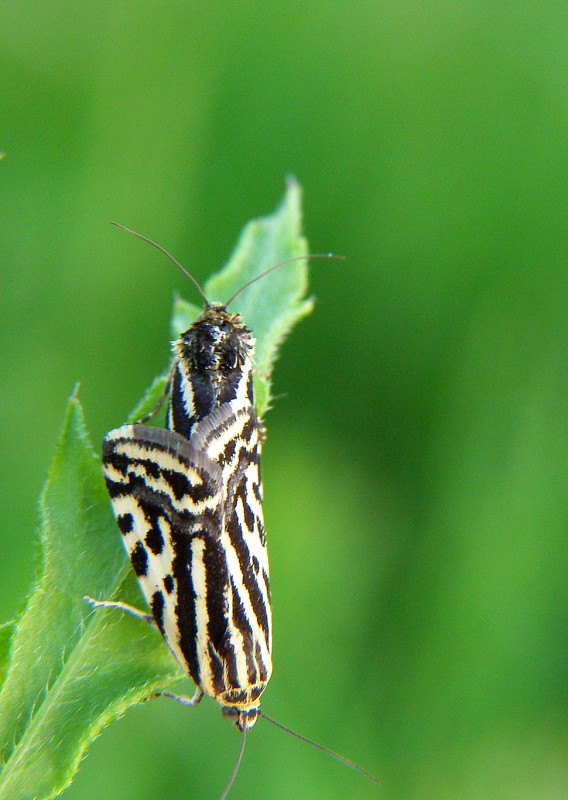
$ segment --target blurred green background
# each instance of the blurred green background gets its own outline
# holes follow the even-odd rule
[[[281,2],[200,3],[177,0],[76,4],[8,0],[2,7],[0,116],[1,248],[1,496],[0,620],[17,612],[34,576],[36,503],[72,386],[78,378],[94,443],[121,421],[168,357],[168,324],[173,289],[197,299],[181,275],[150,248],[105,224],[114,219],[158,240],[202,281],[225,261],[244,222],[277,206],[287,173],[295,173],[305,190],[305,227],[312,250],[347,254],[347,262],[314,262],[311,274],[317,308],[286,343],[274,377],[277,400],[269,415],[264,471],[275,619],[275,672],[263,703],[266,713],[360,762],[382,779],[378,789],[351,771],[260,721],[252,733],[232,798],[383,798],[387,800],[555,800],[568,797],[567,365],[568,245],[568,4],[545,2]],[[236,755],[239,739],[211,701],[194,710],[157,700],[131,712],[97,739],[66,797],[70,800],[146,800],[219,797]]]

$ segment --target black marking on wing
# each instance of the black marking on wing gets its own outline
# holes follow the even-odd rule
[[[123,535],[127,534],[133,530],[134,520],[132,514],[127,513],[117,516],[117,522],[120,529]]]
[[[174,579],[172,575],[168,573],[163,579],[163,585],[166,592],[170,594],[174,591],[175,587]]]
[[[223,453],[223,458],[225,463],[230,462],[234,458],[236,450],[236,443],[234,439],[232,439],[226,443]]]
[[[164,608],[164,597],[161,591],[155,591],[150,604],[153,616],[159,629],[163,636],[164,632],[164,624],[163,620]]]
[[[265,570],[263,568],[262,573],[262,577],[264,584],[266,592],[266,594],[269,600],[271,596],[269,580],[268,576]]]
[[[249,689],[250,700],[254,701],[258,699],[264,691],[265,687],[264,685]],[[261,676],[260,681],[265,683],[268,678],[268,673],[265,669],[264,672]]]
[[[224,665],[225,678],[222,691],[224,691],[228,688],[241,688],[241,682],[238,677],[237,660],[237,656],[230,632],[231,631],[227,630],[224,639],[216,650]]]
[[[224,666],[223,662],[210,641],[207,644],[210,667],[212,672],[212,683],[216,695],[220,695],[225,689],[224,670]]]
[[[241,432],[241,436],[246,442],[250,442],[253,435],[258,429],[258,422],[255,414],[251,414],[249,418],[243,427]]]
[[[228,605],[225,591],[229,581],[229,575],[225,553],[219,541],[209,538],[206,542],[203,555],[203,561],[205,569],[207,592],[206,604],[207,610],[207,634],[215,649],[219,652],[227,631],[227,625]]]
[[[160,555],[163,551],[165,543],[159,525],[158,518],[164,516],[163,512],[158,515],[155,512],[155,507],[151,509],[144,507],[146,520],[151,526],[145,538],[145,543],[154,555]]]
[[[116,449],[116,443],[106,437],[103,441],[102,459],[104,465],[111,463],[114,469],[124,476],[126,475],[131,462],[129,458],[124,454]],[[121,484],[117,482],[116,486],[120,486]]]
[[[170,487],[175,498],[179,500],[186,495],[190,495],[194,501],[198,501],[207,498],[206,487],[203,487],[203,494],[200,493],[200,487],[192,485],[190,481],[186,475],[177,471],[166,469],[161,470],[161,476]]]
[[[260,539],[262,545],[266,547],[266,536],[264,527],[263,522],[260,518],[261,517],[257,517],[257,521]]]
[[[177,602],[175,613],[179,637],[179,646],[187,664],[189,673],[196,684],[200,685],[200,670],[197,649],[197,635],[196,594],[191,573],[191,536],[175,535],[174,556],[172,563],[172,571],[177,590]]]
[[[135,573],[137,577],[141,577],[146,576],[148,569],[148,555],[146,549],[140,540],[137,542],[133,549],[131,550],[130,555],[131,562]]]
[[[161,471],[159,465],[151,459],[147,459],[144,463],[147,475],[152,478],[157,479],[160,477]]]
[[[238,484],[235,489],[235,498],[239,498],[242,503],[245,524],[250,532],[254,532],[256,517],[248,502],[248,498],[247,493],[248,483],[245,475],[243,474]]]
[[[259,670],[259,680],[264,682],[268,680],[268,671],[264,662],[262,658],[262,654],[260,644],[257,640],[255,646],[255,655]]]
[[[262,505],[262,497],[261,488],[259,483],[255,481],[252,485],[253,492],[258,503]]]
[[[247,667],[247,676],[249,684],[257,683],[258,675],[252,651],[253,633],[243,604],[231,578],[231,587],[233,610],[232,621],[234,625],[241,633],[243,637],[243,647],[246,659]],[[233,687],[237,687],[239,683],[234,683]]]
[[[201,673],[197,643],[198,624],[197,619],[197,602],[203,602],[203,598],[199,598],[193,581],[192,562],[192,542],[196,539],[202,539],[204,543],[204,563],[206,571],[206,581],[210,580],[207,564],[207,554],[219,548],[221,519],[220,510],[206,509],[203,514],[195,515],[189,525],[179,518],[170,519],[171,529],[171,546],[174,553],[171,566],[172,573],[163,580],[167,592],[166,582],[177,590],[177,600],[175,608],[175,616],[178,635],[178,644],[187,666],[188,671],[195,683],[199,685]],[[211,599],[208,591],[208,602]]]
[[[223,693],[223,703],[227,705],[234,705],[238,706],[249,702],[250,689],[237,689],[235,690],[228,690]],[[265,687],[262,687],[256,696],[260,696]]]
[[[251,564],[250,553],[243,537],[241,528],[237,517],[233,514],[226,524],[226,527],[232,544],[237,554],[242,575],[243,583],[249,595],[250,601],[257,620],[265,635],[267,642],[269,641],[269,624],[263,596],[258,586]]]
[[[248,593],[252,607],[258,622],[265,635],[268,644],[270,637],[269,630],[270,626],[263,596],[258,585],[252,566],[251,555],[245,540],[239,519],[236,513],[234,501],[235,490],[240,486],[246,469],[252,463],[258,463],[259,458],[257,446],[250,451],[243,447],[240,452],[239,459],[239,465],[229,480],[229,484],[225,501],[225,525],[232,545],[236,552],[238,559],[244,585]]]

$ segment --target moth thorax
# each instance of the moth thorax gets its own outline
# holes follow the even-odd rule
[[[253,727],[259,715],[259,707],[246,710],[240,710],[235,707],[225,706],[222,709],[222,713],[224,717],[235,724],[239,729],[242,732]]]
[[[254,338],[238,313],[229,313],[223,305],[214,303],[208,306],[204,312],[180,338],[175,346],[176,353],[191,365],[192,369],[198,372],[217,372],[226,375],[241,367],[250,356],[254,345]]]

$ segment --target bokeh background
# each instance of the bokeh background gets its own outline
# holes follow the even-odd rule
[[[568,796],[567,374],[568,274],[568,4],[548,2],[352,2],[202,3],[179,0],[87,3],[10,0],[2,5],[0,115],[1,255],[1,440],[0,619],[14,616],[34,578],[36,503],[62,419],[65,400],[77,379],[94,443],[121,421],[168,357],[168,321],[174,288],[196,300],[190,286],[154,251],[105,223],[113,218],[170,248],[201,281],[225,261],[244,222],[277,206],[287,173],[295,174],[305,189],[305,228],[312,249],[347,254],[347,262],[315,262],[311,271],[316,310],[287,341],[275,373],[277,401],[269,415],[264,471],[275,617],[275,672],[263,704],[268,714],[362,763],[382,780],[378,789],[346,768],[260,721],[251,736],[232,798],[383,798],[387,800],[559,800]],[[211,701],[194,710],[157,700],[132,711],[97,739],[66,797],[70,800],[182,800],[219,796],[238,750],[238,736]]]

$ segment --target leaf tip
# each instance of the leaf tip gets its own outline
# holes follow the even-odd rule
[[[289,190],[294,191],[300,191],[301,187],[295,175],[289,172],[286,176],[286,185]]]
[[[69,399],[70,402],[75,402],[79,400],[78,396],[80,387],[80,383],[78,380],[74,385],[70,396]]]
[[[286,176],[286,189],[282,204],[283,207],[289,206],[293,206],[299,211],[301,207],[302,187],[294,175],[290,174]]]

